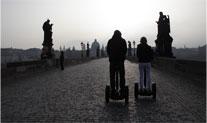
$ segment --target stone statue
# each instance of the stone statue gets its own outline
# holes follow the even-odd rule
[[[100,45],[98,41],[95,39],[93,43],[91,44],[90,57],[94,58],[99,56]]]
[[[172,51],[172,44],[173,38],[169,35],[170,31],[170,20],[169,15],[163,15],[163,13],[162,12],[158,13],[160,14],[159,19],[156,23],[158,24],[158,30],[157,39],[155,40],[156,46],[156,52],[158,56],[170,57],[174,57]]]
[[[43,44],[43,47],[41,55],[41,59],[46,59],[51,58],[53,57],[52,48],[53,45],[52,40],[52,28],[53,24],[50,24],[50,20],[49,19],[45,22],[44,23],[42,28],[44,32],[44,40],[42,46]]]

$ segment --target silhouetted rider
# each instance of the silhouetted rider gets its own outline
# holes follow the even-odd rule
[[[127,47],[126,41],[121,36],[121,32],[118,30],[117,29],[114,33],[114,34],[110,40],[108,41],[107,48],[107,53],[109,57],[110,67],[110,84],[112,89],[112,93],[116,92],[115,91],[115,70],[117,70],[119,71],[120,81],[120,86],[121,92],[123,92],[125,85],[125,74],[124,61],[126,57]]]
[[[146,37],[142,37],[140,41],[140,43],[141,44],[137,45],[137,54],[139,65],[140,81],[140,87],[142,91],[145,90],[150,91],[152,90],[151,85],[151,62],[153,59],[153,51],[151,47],[147,44],[147,40]],[[146,72],[146,87],[144,84],[144,72]]]

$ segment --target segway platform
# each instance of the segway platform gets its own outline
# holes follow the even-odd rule
[[[135,83],[134,86],[135,86],[134,89],[134,93],[135,99],[138,99],[138,96],[152,96],[153,99],[156,99],[156,83],[152,83],[152,91],[140,90],[139,86],[140,88],[140,83]]]
[[[129,91],[128,86],[125,86],[125,88],[123,92],[121,93],[120,91],[116,91],[113,93],[112,94],[112,90],[110,86],[108,85],[106,85],[105,92],[105,96],[106,104],[107,102],[108,104],[110,99],[115,100],[121,100],[125,99],[125,103],[128,104],[129,95]]]
[[[114,92],[112,92],[112,89],[110,85],[106,85],[105,92],[105,97],[106,103],[109,103],[109,99],[116,100],[121,100],[125,99],[125,103],[128,104],[129,94],[129,90],[128,86],[125,85],[123,90],[122,91],[121,93],[120,89],[121,91],[120,86],[120,80],[121,82],[120,77],[120,72],[119,74],[120,70],[120,66],[116,65],[118,66],[115,66],[115,73],[114,75],[115,79],[114,83],[115,81],[114,85],[115,84]]]

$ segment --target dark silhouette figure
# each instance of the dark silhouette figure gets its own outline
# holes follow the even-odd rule
[[[132,50],[131,43],[132,42],[128,41],[128,56],[132,56]]]
[[[174,57],[172,51],[172,44],[173,38],[169,35],[170,31],[170,20],[169,15],[167,16],[162,14],[164,13],[160,12],[159,15],[160,15],[159,19],[156,23],[158,24],[158,30],[157,39],[155,40],[156,46],[156,52],[159,56],[170,57]]]
[[[108,41],[107,48],[107,53],[109,57],[110,67],[110,84],[112,89],[112,93],[115,93],[115,73],[117,70],[120,76],[120,92],[122,92],[124,91],[125,83],[125,74],[124,61],[126,57],[127,47],[126,41],[121,36],[121,32],[117,30],[114,33],[113,37]]]
[[[87,57],[90,57],[90,52],[89,43],[87,43],[87,47],[86,54]]]
[[[64,53],[65,52],[61,51],[60,58],[60,62],[61,70],[64,70]]]
[[[81,53],[81,58],[83,58],[84,57],[84,53],[85,45],[82,41],[81,43],[81,50],[82,48]]]
[[[44,33],[44,40],[42,46],[43,44],[43,47],[41,55],[41,59],[45,59],[54,57],[53,56],[52,49],[53,44],[52,41],[52,28],[53,24],[50,24],[50,20],[48,19],[45,23],[44,21],[43,28],[42,26]]]
[[[96,50],[96,53],[97,59],[100,55],[100,47],[98,46]]]
[[[153,58],[153,51],[151,47],[147,44],[147,39],[144,37],[142,37],[140,41],[141,43],[137,45],[137,52],[138,62],[142,63],[151,62]]]
[[[153,51],[151,47],[147,44],[147,39],[144,37],[142,37],[140,41],[141,42],[138,46],[137,44],[137,56],[139,64],[140,81],[140,85],[141,89],[142,90],[146,89],[150,91],[152,90],[151,85],[151,77],[150,73],[151,69],[151,62],[153,59]]]

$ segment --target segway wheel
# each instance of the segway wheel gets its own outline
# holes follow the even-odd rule
[[[125,104],[128,104],[129,100],[129,90],[128,86],[125,86]]]
[[[134,86],[134,94],[136,100],[138,97],[138,83],[135,83]]]
[[[110,90],[110,87],[107,85],[105,89],[105,99],[106,103],[109,103]]]
[[[156,83],[153,83],[152,86],[153,98],[154,99],[156,99]]]

